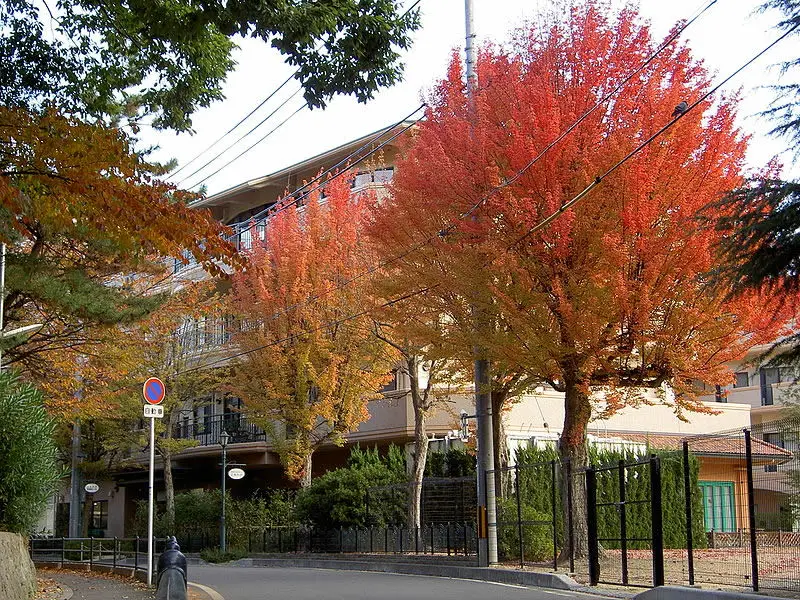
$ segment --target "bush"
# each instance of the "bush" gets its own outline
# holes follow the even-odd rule
[[[357,447],[352,450],[347,467],[331,471],[312,481],[311,485],[297,494],[297,515],[300,520],[320,528],[377,526],[405,521],[405,494],[396,494],[396,501],[371,502],[367,507],[367,492],[371,488],[407,482],[405,458],[397,447],[391,446],[386,456],[381,456],[376,449],[362,451]]]
[[[204,561],[212,563],[223,563],[241,559],[247,556],[247,552],[241,549],[233,548],[223,552],[218,547],[201,550],[200,556]]]
[[[460,449],[450,449],[445,452],[432,452],[428,454],[425,471],[425,476],[442,478],[449,477],[456,477],[473,476],[476,472],[476,459],[473,453]]]
[[[552,559],[553,554],[552,527],[544,524],[534,525],[529,523],[537,521],[550,522],[550,515],[539,511],[528,505],[522,504],[521,513],[523,523],[528,522],[528,525],[523,524],[522,530],[524,558],[526,562],[540,562]],[[499,498],[497,502],[498,522],[498,555],[501,561],[519,560],[520,556],[519,531],[517,524],[518,518],[516,500],[512,498]]]
[[[57,487],[61,472],[57,462],[57,449],[53,438],[55,425],[44,409],[41,394],[35,387],[22,381],[15,372],[0,372],[0,474],[0,529],[20,533],[26,533],[33,530]]]

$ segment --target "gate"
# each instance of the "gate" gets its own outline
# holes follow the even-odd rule
[[[664,585],[664,552],[660,457],[653,455],[646,459],[628,462],[621,460],[617,464],[598,467],[589,467],[586,472],[588,541],[589,545],[589,575],[590,585],[605,584],[647,587]],[[629,569],[629,559],[634,552],[639,565],[649,554],[652,567],[652,574],[644,573],[641,568]],[[618,580],[613,579],[615,570],[620,575]],[[602,485],[598,486],[598,480],[604,480]]]

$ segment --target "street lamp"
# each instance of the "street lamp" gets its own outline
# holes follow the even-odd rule
[[[230,438],[229,434],[223,429],[219,437],[219,442],[222,449],[222,512],[220,526],[220,548],[222,553],[226,553],[226,481],[227,459],[226,449]]]

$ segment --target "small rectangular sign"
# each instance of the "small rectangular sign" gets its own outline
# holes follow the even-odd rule
[[[163,418],[164,414],[164,410],[163,406],[157,405],[144,405],[143,408],[143,413],[144,417],[149,418]]]

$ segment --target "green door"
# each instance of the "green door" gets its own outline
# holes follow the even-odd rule
[[[736,531],[734,495],[734,482],[699,482],[702,492],[704,512],[704,522],[706,531],[714,530],[721,532]]]

